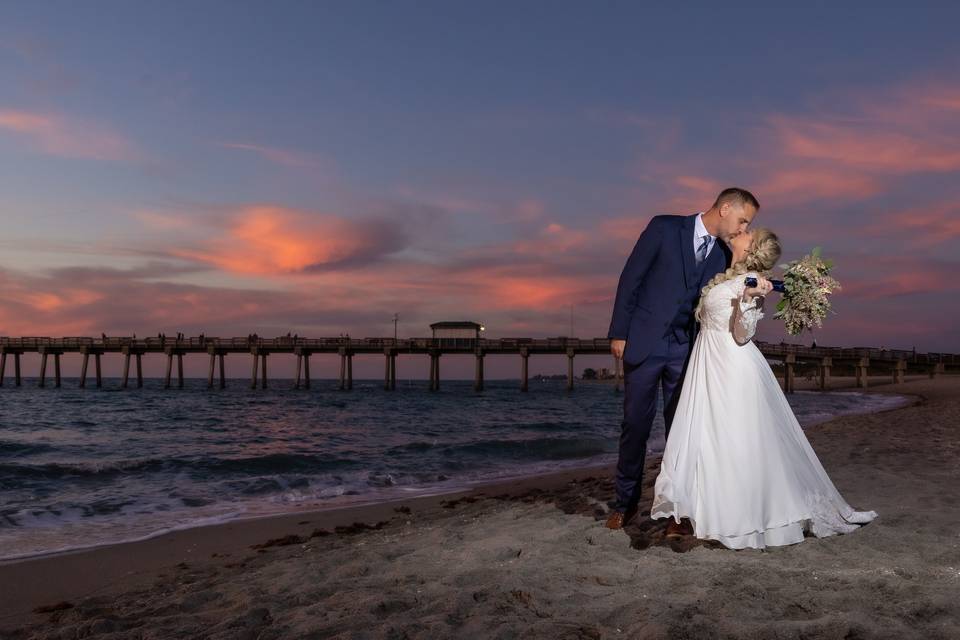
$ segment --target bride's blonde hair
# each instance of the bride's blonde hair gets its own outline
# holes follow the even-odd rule
[[[699,303],[694,314],[697,321],[702,321],[702,309],[708,292],[716,285],[735,277],[754,271],[764,276],[775,266],[781,255],[781,247],[778,237],[771,230],[764,228],[759,228],[752,231],[753,237],[750,245],[743,258],[725,271],[716,275],[702,288]]]

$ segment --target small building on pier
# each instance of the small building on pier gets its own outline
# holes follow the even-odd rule
[[[486,328],[480,324],[475,322],[465,321],[444,321],[430,324],[432,332],[432,337],[446,339],[452,338],[457,339],[476,339],[480,338],[480,332]]]

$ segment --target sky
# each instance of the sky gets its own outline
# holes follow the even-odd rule
[[[960,236],[960,6],[955,3],[806,3],[776,7],[748,3],[520,2],[3,2],[0,20],[0,336],[200,334],[215,335],[392,336],[395,312],[400,337],[429,336],[432,321],[471,320],[485,324],[487,337],[606,336],[619,273],[636,239],[652,215],[701,212],[727,186],[750,188],[762,204],[753,226],[771,227],[782,240],[785,263],[821,246],[842,286],[823,328],[794,339],[771,317],[761,323],[760,340],[959,352]],[[518,358],[487,358],[487,376],[517,376]],[[559,357],[531,365],[531,373],[566,371]],[[357,362],[356,375],[382,376],[382,361]],[[472,375],[470,358],[451,359],[450,374]],[[398,372],[426,377],[426,358]],[[581,358],[576,366],[610,366],[609,357]]]

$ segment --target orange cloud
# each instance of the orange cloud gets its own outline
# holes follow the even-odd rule
[[[11,110],[0,110],[0,130],[5,130],[24,137],[41,152],[61,157],[121,161],[135,159],[139,156],[132,143],[119,134],[95,123],[83,122],[57,115]]]
[[[365,222],[361,223],[331,215],[307,212],[274,205],[256,205],[243,208],[231,214],[222,235],[213,237],[204,248],[197,250],[174,250],[174,255],[204,262],[235,273],[262,275],[282,275],[320,269],[366,259],[374,259],[400,249],[401,239],[396,229],[388,223]]]

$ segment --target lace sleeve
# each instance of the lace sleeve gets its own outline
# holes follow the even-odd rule
[[[764,297],[756,297],[748,302],[744,302],[742,296],[746,286],[741,279],[741,284],[737,288],[738,295],[734,302],[734,311],[732,325],[733,337],[738,344],[744,345],[755,335],[757,323],[764,317],[763,310]],[[753,273],[747,275],[757,276]]]

